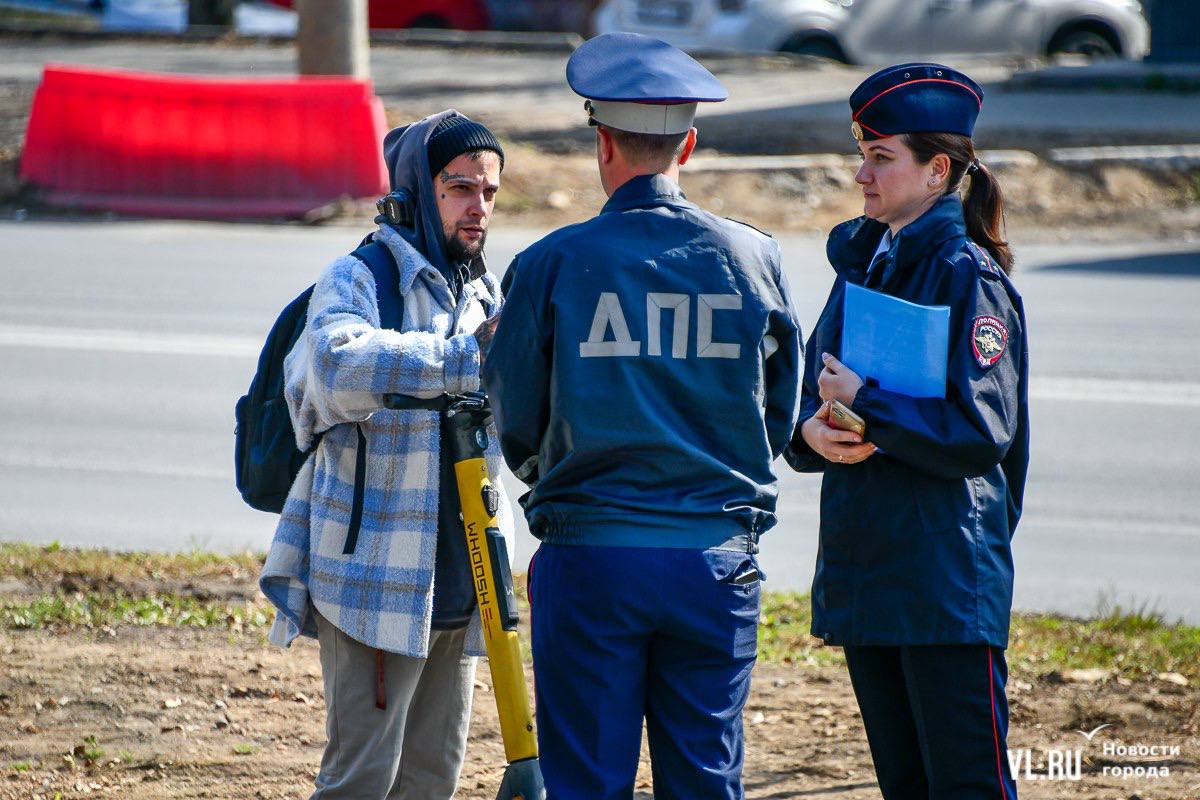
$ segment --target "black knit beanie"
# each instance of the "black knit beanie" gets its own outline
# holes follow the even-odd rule
[[[431,175],[436,175],[452,160],[463,153],[483,149],[492,150],[498,154],[503,170],[504,152],[498,140],[487,127],[460,115],[445,117],[434,129],[427,143],[427,153]]]

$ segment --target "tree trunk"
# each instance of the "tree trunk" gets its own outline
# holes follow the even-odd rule
[[[304,75],[341,75],[362,78],[369,78],[369,53],[367,15],[367,0],[297,0],[298,23],[297,40],[299,74]]]

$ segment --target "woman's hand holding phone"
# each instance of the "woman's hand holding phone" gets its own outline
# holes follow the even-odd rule
[[[877,449],[873,443],[864,442],[861,435],[852,431],[835,428],[829,424],[830,414],[832,405],[831,401],[825,401],[817,413],[802,424],[801,435],[810,448],[831,462],[842,464],[853,464],[861,462],[873,455]]]

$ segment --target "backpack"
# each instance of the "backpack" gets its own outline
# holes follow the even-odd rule
[[[271,328],[259,357],[256,371],[247,393],[238,400],[235,407],[235,475],[237,487],[244,501],[256,509],[280,514],[296,476],[310,453],[319,445],[319,437],[308,451],[301,452],[296,445],[295,435],[284,396],[284,360],[303,332],[314,286],[309,287],[284,308]],[[371,271],[375,281],[382,328],[400,329],[403,317],[403,301],[399,291],[399,277],[395,260],[386,246],[368,236],[351,255],[363,262]]]

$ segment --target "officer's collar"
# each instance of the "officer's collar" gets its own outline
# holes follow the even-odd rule
[[[654,174],[634,176],[616,189],[602,208],[601,213],[627,210],[644,206],[679,204],[688,202],[677,183],[659,172]]]
[[[966,237],[966,231],[961,200],[953,191],[939,199],[921,216],[900,230],[893,238],[888,257],[902,268],[927,256],[948,240]],[[841,224],[833,229],[827,241],[827,256],[836,271],[860,282],[865,275],[887,226],[864,216]]]

